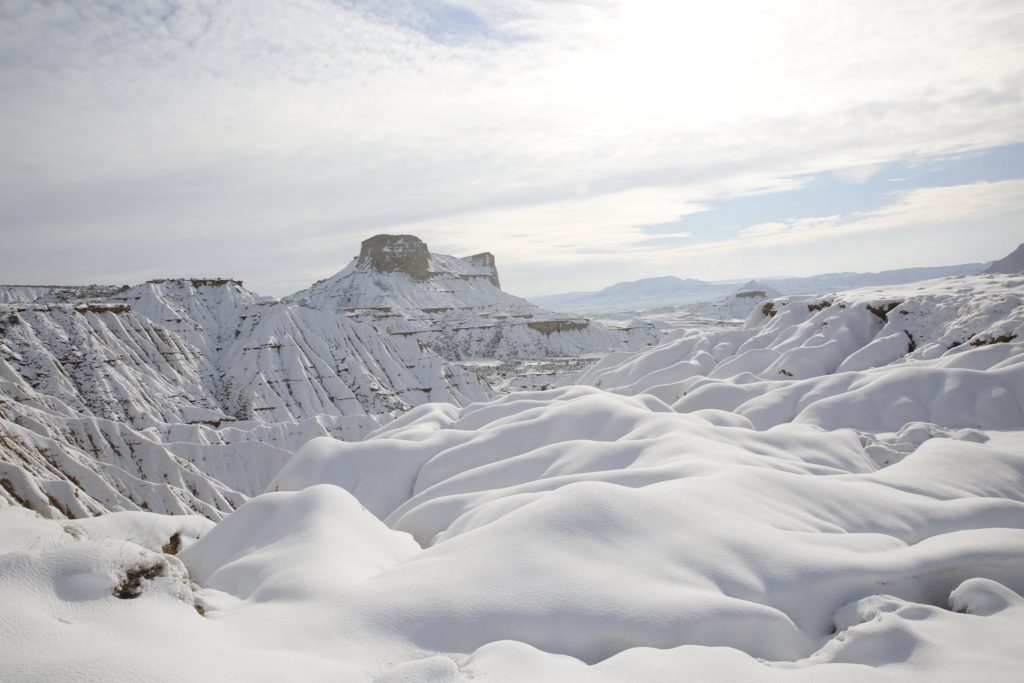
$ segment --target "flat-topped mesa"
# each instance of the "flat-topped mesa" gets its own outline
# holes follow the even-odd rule
[[[430,278],[429,253],[427,246],[423,241],[413,235],[394,235],[380,234],[361,242],[361,250],[358,260],[359,265],[367,263],[379,272],[397,272],[404,273],[415,279],[425,280]]]
[[[480,269],[489,271],[490,275],[490,281],[496,288],[501,289],[500,283],[496,267],[494,255],[489,251],[472,255],[460,259]]]

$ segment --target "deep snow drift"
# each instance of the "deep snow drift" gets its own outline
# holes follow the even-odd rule
[[[1024,379],[1024,276],[992,275],[761,302],[743,328],[685,331],[653,350],[609,355],[580,378],[596,385],[517,393],[465,406],[431,403],[414,408],[358,442],[315,438],[278,469],[264,492],[218,522],[137,512],[66,522],[45,520],[15,506],[0,510],[0,679],[428,681],[1017,681],[1024,661]]]

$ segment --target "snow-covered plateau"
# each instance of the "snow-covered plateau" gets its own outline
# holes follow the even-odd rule
[[[41,468],[60,452],[45,416],[60,415],[96,431],[120,424],[166,448],[165,422],[146,418],[155,411],[175,417],[176,429],[205,434],[224,451],[140,457],[136,479],[112,477],[111,490],[127,497],[146,481],[154,490],[178,485],[160,480],[218,464],[239,488],[216,515],[163,515],[107,498],[73,516],[125,509],[83,519],[45,519],[2,486],[0,524],[0,680],[457,682],[464,681],[1018,681],[1024,665],[1024,275],[985,274],[811,296],[740,297],[722,305],[753,308],[744,325],[674,330],[659,346],[609,354],[582,372],[575,385],[472,399],[472,382],[418,386],[417,406],[398,412],[361,440],[340,440],[317,428],[293,457],[276,444],[272,422],[229,444],[212,440],[226,428],[212,425],[267,383],[252,374],[253,359],[280,354],[273,344],[297,346],[296,327],[340,325],[281,371],[316,366],[341,330],[407,359],[383,328],[417,333],[429,362],[457,370],[443,354],[463,357],[458,340],[436,352],[423,308],[458,308],[421,305],[422,289],[351,290],[361,268],[379,283],[400,275],[430,281],[443,259],[423,256],[416,244],[389,242],[383,269],[359,264],[286,302],[245,300],[243,317],[191,309],[157,312],[158,301],[138,288],[121,294],[131,311],[18,311],[21,347],[5,332],[3,425],[35,448],[3,472]],[[79,316],[91,335],[108,334],[145,362],[123,384],[136,394],[80,396],[62,384],[73,381],[53,344],[29,344],[57,316]],[[451,282],[485,281],[492,259],[471,257],[465,279],[447,262]],[[93,373],[124,365],[89,356],[89,343],[68,338],[63,353],[80,350]],[[239,349],[225,317],[267,330]],[[114,455],[81,453],[83,474],[115,466]],[[62,479],[35,474],[39,496],[58,496]],[[138,340],[174,332],[152,352]],[[296,413],[285,400],[256,405]],[[318,400],[298,390],[295,406]],[[196,396],[189,413],[177,396]]]

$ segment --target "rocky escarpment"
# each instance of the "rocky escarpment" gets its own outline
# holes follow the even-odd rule
[[[361,251],[356,265],[369,266],[380,273],[403,273],[417,280],[425,280],[431,276],[430,263],[430,254],[426,244],[417,237],[410,235],[393,235],[381,234],[363,241],[361,245]]]
[[[528,327],[541,333],[547,335],[558,333],[584,330],[589,326],[589,322],[585,320],[547,320],[545,321],[532,321],[527,323]]]
[[[500,281],[498,275],[494,255],[489,252],[484,252],[463,258],[462,260],[482,270],[490,273],[489,281],[497,288],[501,289]]]

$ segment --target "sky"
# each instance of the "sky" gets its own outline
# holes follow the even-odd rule
[[[416,234],[436,252],[460,255],[492,251],[506,290],[525,296],[597,289],[615,282],[662,275],[722,280],[981,262],[1003,257],[1024,239],[1024,8],[1020,0],[720,0],[714,3],[655,0],[365,0],[3,0],[0,17],[0,282],[24,284],[135,283],[156,277],[219,276],[239,278],[260,294],[286,295],[341,270],[374,233]]]

